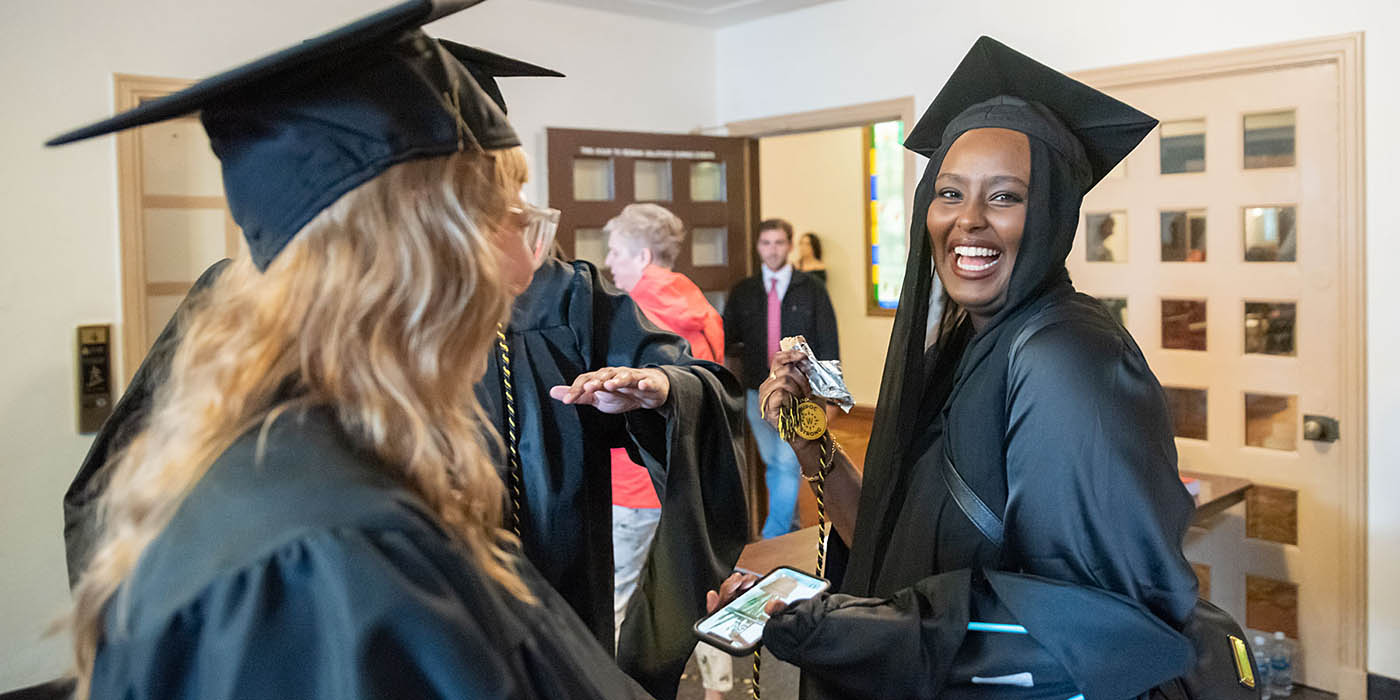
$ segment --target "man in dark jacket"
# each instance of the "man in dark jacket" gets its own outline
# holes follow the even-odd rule
[[[793,226],[784,219],[768,219],[759,225],[757,249],[762,265],[759,273],[739,282],[730,293],[724,310],[724,336],[733,347],[726,355],[741,359],[742,380],[747,392],[747,417],[761,456],[766,466],[766,483],[769,494],[768,515],[762,531],[764,538],[780,535],[793,530],[799,481],[799,464],[791,449],[764,420],[759,411],[757,389],[769,373],[769,363],[783,337],[803,335],[818,358],[824,360],[839,360],[839,345],[834,311],[824,285],[805,273],[795,270],[787,260],[793,241]]]

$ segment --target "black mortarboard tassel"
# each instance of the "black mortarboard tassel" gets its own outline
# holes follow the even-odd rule
[[[422,24],[474,5],[483,0],[409,0],[284,50],[206,79],[188,88],[48,141],[57,145],[199,112],[215,154],[220,158],[229,208],[248,242],[254,262],[263,270],[299,229],[339,197],[398,163],[462,151],[501,149],[521,144],[497,103],[479,87],[466,67],[418,28]]]
[[[1003,95],[1018,98],[1048,109],[1079,141],[1091,171],[1089,187],[1098,182],[1140,142],[1158,124],[1154,118],[1098,90],[1073,79],[1018,52],[984,35],[976,41],[904,142],[907,148],[930,157],[942,147],[947,127],[968,109]]]
[[[466,66],[478,84],[504,113],[508,112],[503,96],[495,79],[499,77],[566,77],[560,72],[501,55],[475,47],[439,38],[439,43],[450,53]]]

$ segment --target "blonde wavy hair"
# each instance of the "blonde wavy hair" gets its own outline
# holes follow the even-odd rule
[[[483,442],[493,435],[472,388],[482,376],[498,323],[506,319],[512,298],[502,277],[501,255],[492,243],[528,174],[524,154],[518,148],[417,160],[397,165],[345,195],[307,224],[261,274],[246,253],[231,264],[181,321],[184,332],[167,381],[158,391],[149,425],[116,460],[112,479],[101,504],[105,538],[77,586],[71,620],[80,698],[88,697],[105,606],[211,464],[236,438],[261,425],[265,431],[283,411],[313,405],[330,407],[345,432],[371,451],[434,510],[485,573],[521,600],[534,600],[505,552],[513,537],[501,527],[503,487]]]

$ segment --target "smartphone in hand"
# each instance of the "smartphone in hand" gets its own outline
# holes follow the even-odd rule
[[[751,653],[761,641],[764,626],[768,619],[764,607],[775,598],[789,604],[811,598],[828,589],[830,585],[828,581],[789,567],[779,567],[766,575],[751,588],[711,614],[695,623],[693,631],[703,641],[735,656]]]

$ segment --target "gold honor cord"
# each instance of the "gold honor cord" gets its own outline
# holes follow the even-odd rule
[[[751,694],[753,700],[760,700],[760,689],[759,685],[761,661],[761,645],[754,650],[753,672]]]
[[[518,432],[511,370],[510,349],[502,326],[498,324],[497,331],[500,366],[506,412],[509,483],[511,506],[512,531],[518,538],[522,536],[520,513],[521,509],[522,483],[521,469],[518,451]]]
[[[817,505],[818,529],[816,576],[825,579],[826,548],[830,524],[827,519],[824,498],[824,481],[833,466],[839,444],[828,432],[824,409],[817,403],[807,399],[797,401],[787,401],[779,408],[778,431],[781,440],[790,441],[796,436],[808,440],[818,440],[822,451],[818,475],[809,477],[803,474],[803,478],[812,483]],[[753,700],[760,700],[759,682],[761,663],[761,647],[754,652],[752,695]]]

